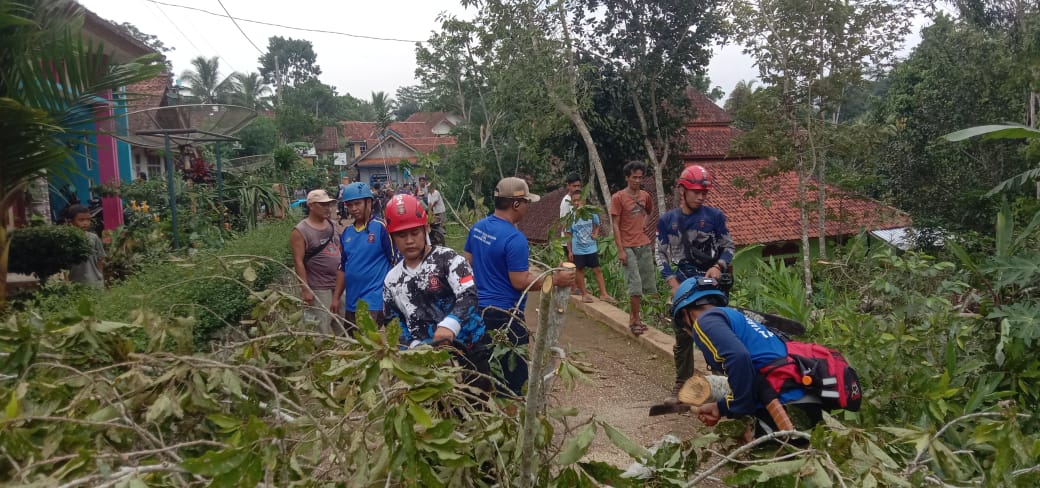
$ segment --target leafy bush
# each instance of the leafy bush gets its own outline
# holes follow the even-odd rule
[[[97,314],[105,320],[132,321],[136,311],[145,308],[155,311],[164,317],[193,316],[197,322],[194,331],[196,343],[201,347],[226,325],[235,326],[249,312],[251,291],[262,289],[286,272],[291,259],[288,241],[291,229],[295,223],[294,216],[282,221],[275,221],[259,226],[253,231],[229,242],[226,247],[214,253],[200,252],[188,258],[172,257],[147,265],[137,274],[104,292],[82,290],[80,294],[42,297],[38,308],[45,314],[60,314],[76,308],[81,298],[98,310]],[[246,273],[253,279],[246,281],[241,279]]]
[[[93,246],[85,231],[69,225],[39,225],[13,230],[10,235],[9,270],[16,273],[33,274],[44,284],[51,275],[88,259],[93,254]]]

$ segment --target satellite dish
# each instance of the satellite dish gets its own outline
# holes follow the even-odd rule
[[[127,114],[131,126],[138,129],[132,134],[114,136],[119,139],[137,146],[149,148],[162,148],[165,144],[165,137],[168,136],[172,143],[179,145],[200,145],[204,143],[234,140],[231,136],[249,124],[258,115],[255,110],[240,106],[219,104],[192,104],[149,108]]]

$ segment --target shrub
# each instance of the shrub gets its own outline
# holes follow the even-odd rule
[[[175,257],[146,265],[139,273],[106,291],[84,290],[69,295],[41,297],[39,307],[42,313],[61,313],[76,309],[80,299],[84,298],[98,310],[98,315],[105,320],[132,321],[136,310],[149,309],[163,316],[194,316],[197,321],[194,330],[196,345],[203,345],[217,332],[229,324],[235,325],[248,312],[251,291],[262,289],[286,272],[284,265],[290,263],[289,236],[296,217],[290,217],[285,220],[267,223],[233,241],[219,251],[214,253],[202,252],[188,258]],[[243,283],[242,277],[245,273],[253,280]]]
[[[14,230],[11,234],[10,241],[9,270],[17,273],[34,274],[42,284],[52,275],[71,266],[83,262],[92,255],[93,247],[86,233],[78,228],[66,225],[41,225]]]

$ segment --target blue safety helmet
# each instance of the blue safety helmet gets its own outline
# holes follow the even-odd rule
[[[367,198],[371,199],[373,196],[368,184],[361,182],[355,182],[347,186],[343,192],[342,201],[344,202]]]
[[[698,277],[685,280],[677,289],[673,297],[673,306],[672,310],[673,320],[678,320],[678,315],[681,310],[689,306],[698,306],[706,304],[710,304],[718,306],[726,306],[728,303],[728,299],[725,293],[720,290],[718,280],[706,277]]]

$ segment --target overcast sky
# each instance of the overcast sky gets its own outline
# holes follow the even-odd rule
[[[446,11],[466,15],[458,0],[220,0],[233,17],[294,27],[340,32],[354,35],[408,40],[413,42],[368,39],[335,34],[309,32],[239,21],[244,34],[228,18],[169,5],[180,5],[225,15],[219,0],[161,0],[162,4],[148,0],[79,0],[87,8],[115,23],[130,22],[146,33],[154,35],[176,50],[165,54],[171,59],[176,77],[191,64],[189,60],[199,55],[208,57],[219,56],[222,74],[258,71],[259,51],[249,42],[266,51],[268,37],[276,36],[308,39],[313,44],[322,73],[319,78],[322,82],[335,86],[340,94],[349,93],[358,98],[369,99],[372,91],[384,91],[392,95],[398,87],[416,84],[414,42],[427,39],[431,32],[439,28],[438,14]],[[709,67],[709,73],[714,85],[720,86],[728,93],[738,81],[756,78],[757,74],[750,58],[742,54],[738,46],[730,46],[717,51]]]

